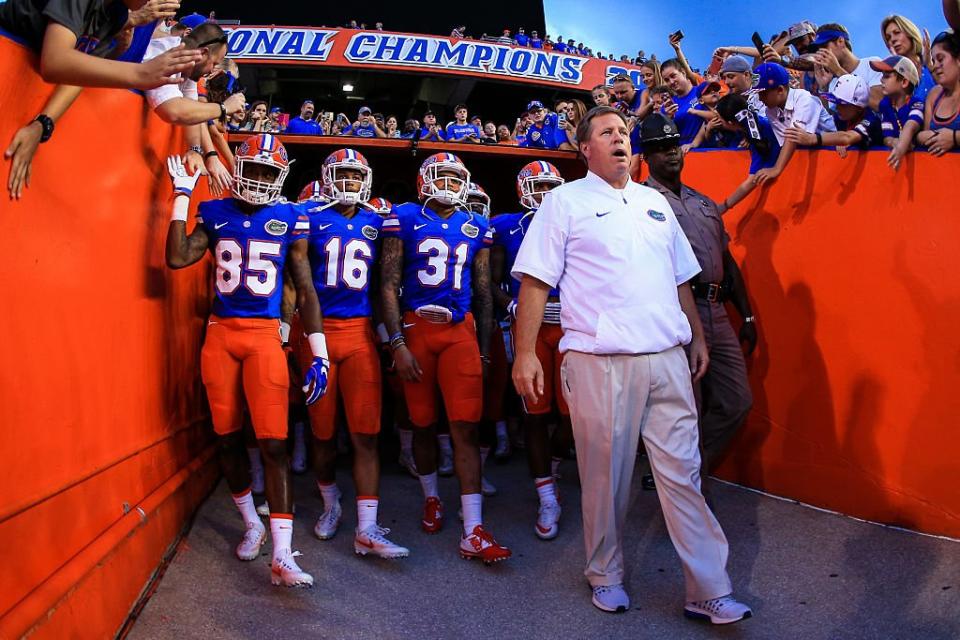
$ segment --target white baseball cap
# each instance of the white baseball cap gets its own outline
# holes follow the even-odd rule
[[[847,74],[839,77],[830,95],[831,99],[835,101],[861,107],[866,107],[869,101],[869,90],[865,81],[858,76],[851,74]]]

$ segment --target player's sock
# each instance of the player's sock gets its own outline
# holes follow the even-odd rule
[[[540,478],[535,478],[535,487],[537,491],[539,499],[541,505],[551,503],[556,504],[557,502],[554,480],[552,477],[542,477]]]
[[[453,452],[451,444],[451,439],[449,434],[438,434],[437,438],[441,449],[443,453],[447,456],[452,456]]]
[[[463,526],[465,535],[470,535],[476,526],[482,524],[482,494],[477,493],[461,495],[461,504],[463,515]]]
[[[275,560],[286,552],[290,552],[292,548],[293,514],[271,513],[270,518],[270,525],[273,544],[273,559]]]
[[[508,441],[508,436],[507,423],[504,421],[500,421],[496,423],[496,436],[498,443],[503,443]]]
[[[404,456],[411,457],[413,456],[412,444],[413,442],[413,431],[409,429],[398,428],[401,450]]]
[[[427,498],[434,497],[439,498],[438,489],[438,475],[436,471],[429,474],[420,474],[419,478],[424,494],[425,499]]]
[[[559,477],[558,470],[559,470],[559,466],[563,459],[558,457],[552,457],[551,462],[551,474],[555,477]]]
[[[338,487],[335,482],[333,483],[325,484],[318,481],[318,487],[322,497],[325,511],[331,509],[335,503],[340,499],[340,492]]]
[[[377,496],[358,496],[357,501],[357,508],[358,522],[357,531],[364,531],[371,526],[376,525],[377,521],[378,505],[379,500]]]
[[[238,494],[233,494],[233,499],[246,525],[249,526],[260,522],[253,499],[252,490],[249,488],[242,493]]]

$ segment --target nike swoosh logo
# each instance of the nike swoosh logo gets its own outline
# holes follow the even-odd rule
[[[608,212],[597,212],[596,215],[598,217],[602,217],[607,215],[611,213],[611,211],[606,211]]]
[[[521,229],[514,229],[510,231],[510,235],[512,235],[516,234],[516,233],[521,231]]]
[[[317,229],[321,231],[325,230],[331,226],[332,226],[332,223],[324,225],[319,225],[318,224]]]
[[[403,323],[403,328],[409,328],[415,326],[416,323],[412,323],[408,324],[407,323]]]
[[[361,539],[356,541],[362,546],[372,549],[374,548],[374,544],[372,542],[368,542]]]
[[[224,223],[216,224],[214,225],[214,229],[217,230],[227,225],[228,223],[226,222],[222,222]]]
[[[424,224],[416,225],[415,223],[414,227],[414,231],[419,230],[428,225],[425,222]]]

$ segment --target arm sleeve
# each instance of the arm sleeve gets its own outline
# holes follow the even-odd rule
[[[510,275],[520,281],[523,275],[529,275],[546,283],[552,287],[556,287],[564,271],[566,243],[569,231],[569,219],[562,202],[553,193],[548,193],[544,198],[538,213],[533,219],[525,235]]]

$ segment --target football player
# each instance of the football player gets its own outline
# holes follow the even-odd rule
[[[309,253],[314,285],[324,312],[324,323],[331,363],[326,394],[308,409],[314,437],[313,462],[325,508],[314,529],[315,536],[324,541],[335,536],[341,520],[340,491],[335,482],[335,466],[337,454],[336,432],[338,400],[342,400],[354,453],[353,475],[356,489],[357,524],[353,548],[358,555],[372,554],[386,558],[407,557],[409,550],[386,539],[389,530],[378,525],[379,475],[378,437],[381,415],[381,381],[380,360],[372,326],[373,309],[371,298],[372,264],[376,262],[383,218],[367,205],[372,183],[372,169],[363,155],[352,149],[340,149],[330,154],[322,164],[321,203],[311,201],[305,206],[310,222]],[[311,358],[308,345],[297,336],[290,337],[297,342],[301,361],[305,367]],[[297,293],[287,286],[285,294],[289,300]],[[285,311],[295,306],[290,302]]]
[[[459,548],[463,558],[478,558],[487,563],[508,559],[512,551],[496,542],[482,524],[481,477],[477,427],[482,415],[482,380],[484,363],[488,362],[492,315],[488,254],[492,238],[487,220],[464,209],[470,173],[460,159],[448,152],[429,156],[419,168],[418,192],[422,201],[396,205],[383,224],[382,275],[382,304],[397,371],[402,381],[414,434],[414,453],[425,500],[421,527],[430,534],[442,529],[443,507],[438,495],[436,425],[438,418],[438,400],[443,400],[454,444],[455,468],[460,483],[463,526]],[[398,291],[402,283],[402,299]]]
[[[207,391],[215,431],[220,437],[220,458],[223,472],[247,528],[235,554],[242,560],[255,560],[267,536],[253,503],[241,429],[245,397],[266,468],[266,496],[271,507],[270,522],[273,550],[270,579],[274,585],[313,586],[313,577],[299,568],[292,550],[293,506],[286,443],[288,424],[288,368],[281,342],[279,318],[285,267],[289,270],[300,301],[303,322],[313,356],[305,375],[307,404],[315,402],[325,391],[329,365],[319,302],[312,284],[308,254],[309,221],[297,206],[280,200],[280,192],[290,166],[285,149],[275,135],[261,134],[249,137],[237,150],[232,197],[200,203],[194,232],[186,234],[186,222],[190,196],[201,172],[189,176],[179,156],[167,160],[175,191],[173,213],[167,236],[166,259],[169,268],[180,269],[200,261],[209,248],[215,261],[214,301],[201,356],[201,375]]]
[[[548,540],[556,537],[561,510],[556,495],[554,472],[551,468],[551,445],[548,429],[548,418],[552,411],[554,400],[562,422],[555,434],[557,441],[572,442],[572,435],[568,441],[563,435],[570,432],[569,410],[562,396],[560,384],[560,368],[562,357],[558,350],[561,336],[559,291],[553,290],[549,296],[538,338],[536,349],[545,371],[554,373],[546,376],[543,394],[535,405],[524,403],[525,440],[529,466],[539,498],[539,507],[535,533],[540,539]],[[520,282],[509,276],[526,231],[542,200],[544,193],[562,184],[564,180],[554,165],[544,161],[535,161],[524,166],[518,175],[516,184],[518,196],[525,212],[497,215],[492,222],[494,233],[494,246],[490,253],[494,303],[515,319]]]

